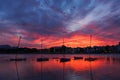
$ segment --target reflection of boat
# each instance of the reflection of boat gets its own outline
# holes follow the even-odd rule
[[[70,61],[70,58],[60,58],[60,62],[66,62]]]
[[[11,58],[10,61],[26,61],[26,58]]]
[[[54,57],[51,59],[59,59],[59,57]]]
[[[74,57],[74,60],[83,59],[83,57]]]
[[[37,60],[38,62],[43,61],[49,61],[49,58],[37,58]]]
[[[90,62],[89,61],[90,65],[90,80],[94,80],[92,68],[92,63]],[[91,61],[95,59],[96,58],[89,58],[90,61],[91,59]]]
[[[65,63],[63,63],[63,71],[62,80],[65,80]]]
[[[87,57],[89,58],[85,58],[85,61],[93,61],[97,60],[97,58]]]

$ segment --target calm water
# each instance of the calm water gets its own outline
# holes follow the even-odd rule
[[[120,80],[120,55],[114,54],[116,55],[92,55],[90,56],[98,58],[97,60],[89,62],[90,61],[87,61],[83,60],[89,56],[87,55],[66,55],[67,58],[68,56],[71,60],[67,62],[60,62],[59,58],[63,56],[61,55],[42,55],[44,57],[48,57],[50,61],[38,62],[35,60],[41,56],[41,55],[18,55],[18,57],[23,57],[27,58],[27,61],[23,61],[17,62],[18,69],[15,68],[17,67],[16,66],[14,61],[12,62],[8,60],[13,57],[13,59],[15,55],[0,55],[0,80],[18,80],[19,77],[19,80]],[[84,58],[79,60],[74,60],[73,56],[81,56]],[[17,75],[17,71],[18,70],[18,76]]]

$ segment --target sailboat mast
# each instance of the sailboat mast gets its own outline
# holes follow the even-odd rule
[[[91,47],[92,39],[92,35],[90,35],[90,43],[89,47],[90,45],[89,52],[89,56],[90,58],[91,51]]]
[[[21,40],[22,37],[20,35],[18,43],[17,48],[19,48]]]
[[[91,47],[92,39],[92,35],[90,35],[90,49]]]
[[[40,50],[41,54],[41,59],[43,56],[42,55],[42,51],[43,45],[42,44],[43,44],[41,39],[41,51]]]
[[[63,39],[63,46],[64,44],[64,37]]]
[[[18,70],[18,66],[16,61],[17,59],[17,54],[16,52],[15,59],[15,64],[16,68],[17,80],[20,80],[19,71]],[[19,48],[21,40],[22,37],[20,35],[18,42],[17,48]]]
[[[41,41],[41,50],[42,48],[42,39]]]

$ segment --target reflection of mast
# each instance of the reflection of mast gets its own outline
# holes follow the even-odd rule
[[[41,80],[43,80],[43,71],[42,68],[43,70],[43,65],[41,61]]]
[[[63,79],[61,80],[64,80],[65,76],[64,77],[65,70],[64,72],[65,68],[65,63],[63,63],[63,73],[62,77]]]
[[[90,60],[90,80],[94,80],[92,70],[92,65]]]

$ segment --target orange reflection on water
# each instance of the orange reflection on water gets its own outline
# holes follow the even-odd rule
[[[81,60],[75,60],[71,59],[71,61],[63,63],[60,62],[56,60],[52,60],[45,62],[34,62],[33,65],[34,70],[37,71],[41,72],[41,70],[42,68],[42,71],[46,71],[59,69],[63,69],[63,64],[64,66],[64,68],[72,69],[77,72],[80,71],[88,70],[90,67],[90,63],[93,69],[98,69],[102,66],[105,65],[100,61],[102,60],[97,60],[92,62],[86,61],[83,60],[85,59]]]
[[[57,68],[61,69],[62,67],[62,65],[57,61],[53,61],[52,59],[52,61],[38,62],[34,62],[33,65],[33,69],[36,71],[42,72],[41,71],[42,68],[42,71],[51,70],[53,70]]]
[[[99,60],[94,61],[92,62],[81,60],[75,60],[77,61],[73,60],[70,62],[70,66],[76,71],[83,71],[87,69],[89,69],[90,65],[91,65],[93,69],[97,69],[103,65],[101,61]]]

